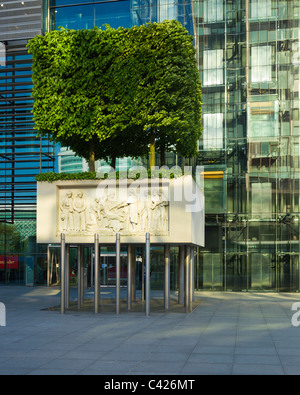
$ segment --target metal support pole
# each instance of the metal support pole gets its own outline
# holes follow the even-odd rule
[[[189,286],[189,311],[192,311],[193,293],[193,288],[194,278],[193,273],[194,255],[194,247],[190,247],[190,256],[189,273],[190,277]]]
[[[179,266],[178,285],[178,303],[183,305],[184,303],[184,266],[185,254],[185,250],[184,246],[180,246],[179,249]]]
[[[190,299],[189,295],[190,283],[190,275],[189,271],[190,267],[190,246],[186,246],[185,249],[185,293],[184,291],[185,297],[185,306],[187,311],[191,310],[190,309]]]
[[[80,309],[81,305],[81,246],[79,245],[77,249],[77,292],[78,306],[78,310]]]
[[[51,258],[50,247],[48,244],[47,249],[47,287],[51,286],[50,285],[50,264]]]
[[[81,246],[81,296],[81,305],[83,305],[84,301],[84,290],[85,286],[84,277],[85,266],[84,257],[84,246]]]
[[[132,259],[131,268],[132,266],[131,274],[132,292],[132,301],[135,301],[136,299],[136,248],[134,245],[132,248]]]
[[[150,314],[150,233],[146,233],[146,306],[145,310],[146,316],[149,316]]]
[[[83,304],[83,248],[80,244],[78,247],[78,265],[77,272],[78,276],[77,280],[78,284],[78,310],[80,309]]]
[[[120,314],[120,235],[118,232],[116,235],[116,314]]]
[[[170,247],[169,245],[165,245],[164,247],[164,251],[165,271],[165,279],[164,298],[164,305],[166,310],[169,310],[170,306]]]
[[[95,243],[94,241],[95,247],[95,256],[94,260],[95,264],[95,294],[94,296],[95,300],[94,304],[95,310],[95,314],[98,314],[99,312],[100,292],[100,276],[99,257],[99,235],[97,234],[95,234]]]
[[[142,278],[141,285],[142,290],[141,299],[143,303],[145,300],[145,251],[143,246],[142,249],[142,259],[141,276],[141,280]]]
[[[191,247],[191,259],[190,263],[191,267],[190,269],[191,273],[191,279],[190,277],[191,284],[190,289],[191,287],[191,309],[192,307],[192,303],[194,300],[194,293],[195,285],[194,287],[195,281],[194,277],[195,275],[195,248],[193,247]]]
[[[66,282],[65,291],[65,303],[66,309],[69,309],[70,295],[70,246],[68,245],[66,245],[66,261],[65,280],[65,284]]]
[[[61,234],[61,314],[64,314],[65,312],[65,260],[66,256],[65,245],[65,235],[63,234]]]
[[[127,271],[127,309],[130,311],[132,308],[132,247],[129,243],[128,248],[128,252]]]

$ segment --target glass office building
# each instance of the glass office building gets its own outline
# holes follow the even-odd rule
[[[17,1],[3,0],[0,3],[0,177],[1,181],[0,196],[0,283],[12,283],[23,284],[31,280],[34,268],[36,283],[44,283],[45,271],[47,265],[46,246],[39,246],[35,243],[36,225],[36,188],[35,175],[43,171],[54,171],[54,146],[46,139],[36,137],[31,111],[32,105],[31,57],[28,53],[26,47],[28,40],[37,34],[41,34],[42,4],[40,0]]]
[[[195,10],[198,58],[203,88],[203,136],[200,146],[198,162],[205,166],[206,209],[206,246],[199,256],[198,288],[204,289],[299,291],[299,111],[299,1],[265,0],[203,0],[198,2]]]
[[[299,39],[299,0],[118,0],[114,1],[68,0],[46,0],[40,6],[41,26],[44,31],[65,27],[74,29],[89,28],[107,23],[116,28],[120,26],[128,27],[168,19],[178,19],[194,38],[203,94],[203,135],[199,145],[198,158],[192,163],[204,166],[206,209],[206,246],[196,251],[195,288],[201,290],[249,291],[253,290],[276,291],[300,291],[299,244],[300,216],[299,197],[299,141],[299,60],[300,56]],[[7,100],[4,105],[6,113],[11,110],[10,97],[16,104],[18,96],[28,94],[30,89],[7,79],[11,74],[4,74],[11,65],[9,59],[5,68],[0,67],[1,102],[5,90]],[[43,172],[51,169],[51,148],[48,143],[34,140],[40,155],[39,167]],[[14,138],[14,129],[3,130],[8,121],[11,126],[15,115],[11,116],[0,121],[1,135],[20,145],[22,140]],[[9,180],[16,176],[18,170],[9,169],[13,162],[1,157],[3,161],[7,160],[3,177],[14,191],[20,184]],[[4,214],[8,218],[13,207],[18,207],[7,192],[0,225],[8,226],[8,220],[2,221]],[[31,119],[22,117],[18,124],[27,134],[32,129]],[[23,71],[25,60],[20,58],[19,71],[30,85],[30,72]],[[29,246],[25,244],[20,247],[25,255],[32,256]],[[154,260],[159,272],[160,259],[158,254]],[[28,96],[26,100],[27,110],[32,105]],[[173,250],[175,272],[177,251]],[[33,234],[32,239],[32,249],[41,248],[35,245]],[[20,88],[20,94],[7,91]],[[34,201],[31,213],[34,222]],[[168,165],[174,164],[170,155]],[[0,1],[0,16],[3,8]]]

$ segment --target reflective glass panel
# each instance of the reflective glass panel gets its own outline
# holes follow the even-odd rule
[[[66,5],[73,5],[85,3],[91,3],[94,1],[92,0],[50,0],[50,7],[54,7]]]
[[[117,28],[121,26],[129,28],[130,26],[130,5],[129,0],[124,1],[95,4],[95,26],[102,28],[104,24],[109,24],[113,28]]]
[[[82,6],[67,7],[59,8],[51,10],[51,30],[54,30],[60,27],[71,29],[88,29],[93,28],[93,5],[80,5]]]

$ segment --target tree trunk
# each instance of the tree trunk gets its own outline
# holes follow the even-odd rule
[[[151,131],[150,144],[150,170],[153,167],[155,167],[155,135],[154,130]]]
[[[91,172],[95,172],[95,149],[93,140],[94,139],[90,140],[89,151],[89,171]]]
[[[116,165],[116,158],[117,157],[113,156],[111,158],[111,166],[115,171]]]
[[[161,147],[160,152],[160,156],[161,166],[165,166],[165,151],[164,147]]]

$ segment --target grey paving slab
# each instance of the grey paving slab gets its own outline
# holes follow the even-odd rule
[[[187,362],[183,368],[180,373],[182,374],[193,375],[231,375],[232,373],[232,363],[223,363],[225,364],[219,363],[195,363]]]
[[[292,325],[291,318],[294,313],[291,309],[293,303],[300,300],[299,294],[257,293],[221,293],[196,292],[195,296],[200,304],[190,314],[169,311],[153,312],[147,318],[143,312],[123,312],[118,316],[110,312],[101,313],[96,316],[90,311],[68,311],[64,316],[58,311],[44,310],[60,304],[60,293],[58,288],[37,287],[35,288],[0,286],[0,302],[5,303],[7,314],[7,327],[0,327],[0,375],[175,375],[239,375],[243,374],[256,375],[300,375],[300,328]],[[101,292],[104,299],[113,296],[114,291],[110,288]],[[71,301],[76,299],[76,290],[71,290]],[[87,290],[87,296],[92,297],[92,290]],[[160,297],[159,291],[155,296]]]

